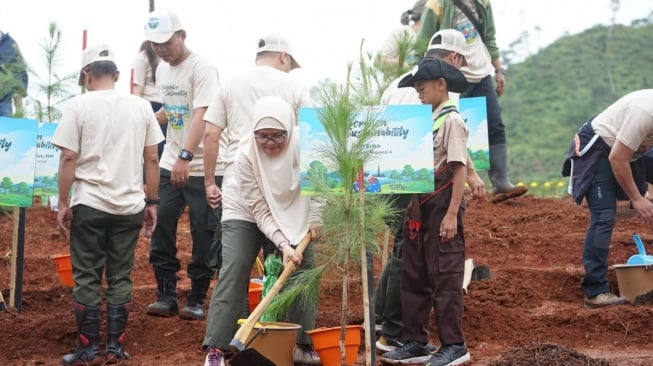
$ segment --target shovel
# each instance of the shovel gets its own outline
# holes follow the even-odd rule
[[[230,365],[235,366],[274,365],[273,363],[254,349],[250,349],[244,350],[247,346],[245,342],[256,325],[260,318],[274,298],[279,292],[287,279],[296,267],[293,261],[289,261],[284,267],[282,272],[274,284],[241,326],[236,333],[230,344],[230,350],[234,352]],[[310,242],[311,236],[309,231],[304,237],[295,250],[295,252],[301,254]]]
[[[489,267],[485,265],[476,265],[474,260],[471,258],[465,259],[464,267],[463,284],[462,289],[466,295],[468,291],[467,289],[470,283],[474,281],[480,281],[484,279],[491,279],[490,271]]]
[[[646,265],[653,264],[653,255],[646,255],[646,251],[641,239],[637,233],[633,234],[633,239],[638,249],[639,254],[633,255],[628,259],[627,264],[630,265]]]

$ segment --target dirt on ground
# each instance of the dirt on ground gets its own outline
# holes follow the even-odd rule
[[[465,218],[465,232],[468,258],[473,258],[477,265],[489,265],[491,279],[471,283],[465,298],[464,330],[473,365],[653,365],[653,307],[650,294],[637,303],[592,310],[584,308],[580,282],[583,275],[582,244],[589,217],[586,207],[575,205],[570,198],[537,198],[529,194],[500,203],[469,203]],[[68,245],[55,226],[56,214],[36,202],[34,207],[26,210],[25,249],[22,313],[13,308],[0,313],[0,365],[61,365],[61,355],[73,351],[76,334],[72,308],[72,287],[61,286],[51,255],[68,252]],[[200,348],[206,322],[152,317],[145,314],[145,308],[156,296],[156,286],[148,259],[148,239],[141,238],[137,247],[132,312],[129,318],[125,348],[133,357],[124,365],[202,365],[204,354]],[[624,201],[619,205],[617,222],[610,247],[610,265],[622,264],[637,251],[631,235],[638,232],[646,246],[653,242],[653,233]],[[326,280],[321,286],[317,326],[339,326],[341,290],[337,282]],[[0,220],[0,288],[8,304],[9,300],[10,248],[15,231],[11,215],[1,215]],[[364,318],[360,284],[357,276],[350,287],[348,314],[352,323],[362,323]],[[190,257],[190,236],[187,215],[183,215],[179,226],[178,255],[184,268]],[[191,284],[184,271],[179,271],[180,303],[184,304]],[[615,269],[611,267],[608,276],[612,290],[619,292]],[[364,347],[360,348],[357,365],[365,365]],[[377,258],[374,264],[376,281],[381,270],[381,260]],[[431,324],[431,339],[436,345],[435,325]]]

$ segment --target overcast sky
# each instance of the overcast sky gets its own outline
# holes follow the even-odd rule
[[[253,65],[257,38],[263,33],[277,31],[285,35],[293,45],[295,57],[303,67],[295,76],[309,86],[326,77],[340,82],[345,77],[347,63],[357,60],[362,40],[366,50],[375,51],[393,28],[400,27],[399,18],[403,11],[412,7],[413,0],[252,0],[248,1],[224,0],[156,0],[157,8],[171,8],[179,14],[187,30],[187,43],[190,49],[205,56],[217,65],[221,79],[245,70]],[[67,0],[63,1],[43,0],[3,0],[0,10],[0,30],[11,34],[17,41],[30,66],[44,76],[42,45],[48,35],[48,24],[54,20],[63,32],[63,46],[58,70],[60,74],[78,72],[83,30],[88,30],[88,44],[107,43],[113,47],[118,57],[118,66],[122,73],[118,87],[127,91],[132,59],[136,54],[144,36],[143,25],[148,12],[149,1],[145,0]],[[573,34],[598,24],[609,24],[612,17],[611,0],[492,0],[499,47],[506,48],[525,30],[532,34],[530,48],[535,50],[549,44],[565,34]],[[646,0],[621,0],[616,19],[617,23],[630,24],[631,20],[646,17],[653,9],[653,2]]]

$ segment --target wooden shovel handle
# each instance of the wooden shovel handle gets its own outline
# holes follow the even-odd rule
[[[262,298],[260,302],[237,331],[230,345],[241,351],[245,348],[245,344],[246,340],[258,321],[273,299],[283,286],[285,282],[295,269],[295,263],[289,260],[285,265],[281,274],[266,295]],[[295,249],[296,253],[301,254],[311,241],[311,235],[309,231]]]

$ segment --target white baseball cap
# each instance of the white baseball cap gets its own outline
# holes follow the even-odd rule
[[[263,36],[259,38],[258,45],[257,53],[264,52],[281,52],[285,53],[289,55],[291,59],[291,69],[299,68],[300,66],[294,58],[292,54],[292,49],[290,43],[283,36],[278,33],[271,33]]]
[[[461,32],[453,29],[444,29],[435,33],[430,39],[426,53],[428,56],[429,51],[439,49],[446,50],[458,53],[463,56],[463,66],[467,66],[467,46],[465,38]]]
[[[154,43],[166,43],[174,34],[176,32],[183,29],[183,26],[178,16],[170,10],[155,10],[148,15],[144,28],[145,28],[146,39]]]
[[[114,52],[108,45],[104,44],[99,44],[92,47],[88,47],[82,52],[81,61],[81,69],[79,78],[78,85],[83,86],[84,84],[84,69],[88,67],[90,64],[101,61],[108,61],[112,62],[116,64]]]

